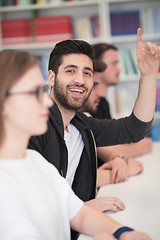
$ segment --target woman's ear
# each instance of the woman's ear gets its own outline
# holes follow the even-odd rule
[[[55,73],[51,70],[49,70],[48,75],[48,81],[50,86],[53,87],[54,86],[55,78]]]

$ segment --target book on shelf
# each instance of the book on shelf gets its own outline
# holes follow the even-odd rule
[[[61,16],[47,17],[38,17],[34,14],[30,19],[12,19],[2,20],[2,45],[20,44],[36,42],[40,43],[41,42],[55,42],[67,39],[71,39],[74,37],[72,25],[71,16],[65,15]]]
[[[4,7],[5,6],[11,6],[24,5],[28,5],[32,3],[32,1],[30,0],[0,0],[0,6]]]
[[[160,119],[157,119],[153,121],[152,126],[152,130],[150,136],[152,138],[153,142],[155,142],[160,141]]]
[[[154,117],[152,124],[152,130],[150,136],[154,142],[160,141],[160,112],[158,111],[156,111]]]
[[[21,5],[36,4],[52,3],[59,2],[65,2],[78,1],[76,0],[0,0],[0,5],[1,7],[10,6]],[[83,1],[85,0],[80,0]]]
[[[152,125],[152,130],[150,136],[151,138],[152,136],[152,140],[155,141],[160,141],[160,84],[158,81],[157,84],[156,97],[156,101],[155,112],[154,117]]]
[[[13,0],[0,0],[0,6],[2,7],[7,6],[11,6],[15,5],[15,1]]]
[[[121,70],[120,75],[120,79],[124,79],[126,74],[125,72],[125,68],[123,59],[121,51],[118,51],[119,65],[119,66]]]
[[[100,25],[101,26],[99,15],[95,14],[90,17],[90,18],[92,30],[92,33],[93,37],[101,37],[102,36],[101,29]]]
[[[1,21],[2,33],[2,44],[4,45],[13,44],[17,44],[28,43],[32,42],[32,39],[30,25],[30,19],[10,19],[8,20],[3,20]]]
[[[25,5],[23,6],[28,5],[31,3],[30,0],[17,0],[16,3],[18,5]]]
[[[136,34],[137,29],[140,25],[140,16],[139,11],[115,11],[117,12],[112,12],[110,13],[111,25],[111,32],[113,36],[119,35],[123,35]]]
[[[156,98],[156,103],[155,110],[156,112],[160,112],[160,86],[157,82]]]
[[[145,7],[139,10],[129,11],[115,11],[110,13],[111,27],[111,32],[113,36],[124,35],[136,34],[137,28],[140,27],[142,28],[143,34],[151,34],[151,33],[155,34],[160,33],[160,7],[158,8],[149,8]]]
[[[139,71],[136,64],[136,52],[137,51],[128,49],[124,49],[119,51],[120,67],[122,68],[122,72],[121,77],[127,75],[134,75],[139,73]]]
[[[127,50],[123,50],[125,51],[122,51],[122,57],[124,62],[125,70],[126,75],[133,75],[134,74],[134,70],[131,59],[131,55],[129,55],[129,49],[127,52]]]
[[[149,32],[149,31],[151,23],[149,21],[149,24],[147,24],[148,22],[149,13],[149,9],[143,8],[140,13],[141,19],[141,25],[143,33],[144,34],[150,33]],[[150,20],[151,22],[151,17]]]
[[[89,18],[87,17],[73,17],[72,21],[73,25],[74,33],[74,37],[79,39],[92,38],[93,36],[91,22]]]
[[[73,32],[72,25],[71,16],[65,15],[61,16],[45,17],[36,17],[35,20],[35,28],[36,38],[36,42],[49,42],[54,41],[54,42],[63,40],[67,39],[71,39],[74,37]]]
[[[133,68],[134,70],[133,69],[134,73],[135,74],[139,74],[139,70],[137,66],[137,54],[136,50],[132,49],[133,50],[129,50],[129,54]]]
[[[143,8],[140,13],[141,25],[142,29],[144,34],[148,34],[155,33],[153,34],[160,33],[160,8]]]
[[[95,37],[99,37],[101,36],[100,25],[100,20],[98,15],[92,15],[89,17],[78,17],[76,16],[72,17],[72,21],[74,33],[74,37],[80,39],[89,39]]]
[[[155,8],[153,8],[152,11],[152,24],[153,28],[151,29],[153,29],[153,33],[160,33],[160,7],[159,9]]]

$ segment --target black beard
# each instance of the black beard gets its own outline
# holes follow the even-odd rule
[[[75,105],[74,104],[72,105],[70,104],[67,98],[64,94],[61,93],[64,91],[62,91],[60,86],[58,85],[57,80],[56,78],[55,80],[54,89],[54,93],[55,101],[56,99],[58,103],[65,109],[71,111],[76,111],[74,112],[78,111],[78,109],[82,107],[88,99],[88,98],[90,94],[89,93],[86,99],[85,98],[83,102],[78,105],[79,104]],[[77,98],[73,98],[75,102],[79,100]]]

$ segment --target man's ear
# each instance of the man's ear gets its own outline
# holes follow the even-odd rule
[[[48,75],[48,81],[50,86],[53,87],[54,86],[55,78],[55,73],[51,70],[49,70]]]

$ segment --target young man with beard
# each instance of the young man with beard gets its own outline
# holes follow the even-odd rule
[[[90,108],[90,112],[94,118],[103,119],[112,119],[110,111],[109,103],[105,97],[108,89],[110,86],[117,85],[119,82],[119,78],[121,71],[121,69],[119,63],[119,58],[118,51],[117,47],[111,44],[103,43],[98,43],[91,46],[94,48],[95,54],[95,58],[102,61],[107,65],[107,69],[101,73],[97,73],[97,77],[101,82],[103,91],[101,95],[101,97],[99,101],[99,104],[96,109]],[[111,147],[111,148],[116,151],[120,153],[119,154],[128,158],[130,157],[134,157],[142,155],[148,153],[152,150],[152,147],[153,143],[151,138],[147,137],[137,143],[119,145]],[[102,160],[102,162],[99,158],[99,166],[101,166],[106,160],[106,150],[107,149],[103,148],[99,151],[99,156]]]
[[[97,170],[96,159],[96,145],[98,147],[123,143],[135,142],[140,140],[151,131],[151,125],[154,113],[156,93],[156,77],[159,65],[159,54],[160,50],[156,45],[149,43],[143,46],[141,28],[137,33],[138,64],[141,74],[139,93],[132,114],[127,118],[116,120],[100,120],[89,118],[82,113],[77,113],[78,109],[83,105],[89,96],[93,86],[94,60],[94,53],[92,47],[86,42],[78,40],[68,40],[58,43],[52,51],[49,60],[49,83],[51,87],[50,97],[54,100],[54,105],[50,110],[50,116],[47,133],[41,136],[31,138],[29,147],[38,151],[50,162],[55,165],[58,170],[67,180],[76,194],[90,205],[102,211],[107,210],[108,206],[106,199],[95,199],[96,187],[96,174]],[[123,204],[117,200],[115,205],[115,199],[112,204],[117,206],[121,209],[124,209]]]

